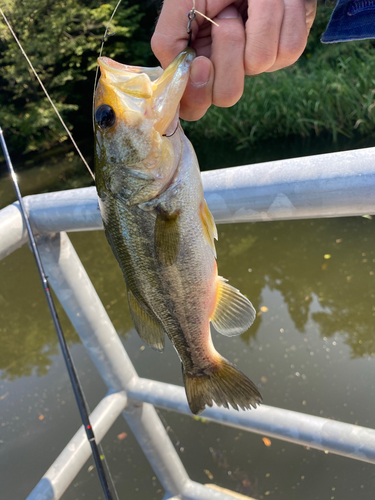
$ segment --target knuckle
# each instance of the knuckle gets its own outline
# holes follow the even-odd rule
[[[264,72],[271,68],[275,62],[276,58],[275,54],[270,51],[259,51],[251,57],[245,59],[245,71],[246,75],[256,75]]]
[[[151,49],[154,54],[161,62],[166,58],[165,41],[165,37],[157,32],[155,32],[152,37],[151,40]]]
[[[281,43],[279,49],[278,58],[277,56],[278,61],[283,61],[287,65],[293,64],[300,57],[303,52],[305,48],[307,39],[306,36],[301,36],[293,38],[287,40],[286,43]]]
[[[213,104],[219,107],[230,107],[234,105],[238,102],[241,97],[243,93],[243,84],[241,85],[237,85],[235,88],[233,87],[228,90],[222,90],[214,92],[213,97]]]
[[[159,61],[163,67],[168,64],[172,61],[176,54],[176,50],[178,50],[178,43],[171,46],[169,42],[170,38],[166,36],[162,33],[155,32],[151,39],[151,48],[154,54]]]
[[[265,36],[259,37],[246,45],[245,50],[245,59],[244,63],[246,75],[255,75],[267,71],[275,62],[277,56],[278,44],[278,40],[269,37]]]
[[[232,44],[237,47],[240,45],[244,44],[245,40],[245,32],[241,23],[240,29],[237,29],[237,20],[234,27],[233,24],[235,23],[225,23],[220,31],[221,45],[226,44],[224,45]]]
[[[199,109],[194,109],[188,108],[190,109],[181,108],[180,111],[180,118],[186,121],[196,121],[202,118],[206,113],[208,109],[209,108]]]
[[[156,57],[157,57],[159,52],[159,48],[161,45],[159,39],[159,37],[157,33],[154,33],[151,39],[151,48]]]
[[[201,118],[205,114],[207,110],[210,106],[212,102],[211,96],[206,92],[202,89],[193,89],[188,87],[181,101],[179,114],[182,119],[189,121],[195,121]]]

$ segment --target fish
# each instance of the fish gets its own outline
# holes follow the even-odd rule
[[[124,275],[130,312],[137,332],[144,342],[158,351],[163,352],[166,336],[170,339],[180,359],[188,404],[193,414],[198,414],[215,403],[226,408],[249,409],[261,403],[262,398],[255,384],[216,351],[212,341],[210,324],[223,335],[230,336],[241,334],[253,323],[256,313],[250,301],[218,274],[214,239],[218,238],[215,222],[204,198],[200,170],[193,146],[184,133],[179,121],[179,105],[188,80],[190,67],[195,55],[194,49],[185,48],[164,71],[160,67],[150,68],[125,65],[103,56],[98,59],[101,74],[95,94],[94,116],[95,128],[95,162],[96,184],[100,210],[107,239]]]

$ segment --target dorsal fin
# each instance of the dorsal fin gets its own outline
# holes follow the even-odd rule
[[[164,349],[165,334],[163,329],[158,320],[152,317],[145,309],[140,302],[136,299],[131,291],[128,291],[128,299],[131,313],[134,324],[137,331],[142,340],[148,345],[152,347],[161,353]]]
[[[212,317],[210,319],[215,329],[220,333],[226,336],[233,336],[238,335],[246,331],[252,324],[256,316],[256,312],[250,301],[245,297],[236,289],[226,282],[228,281],[218,275],[218,291],[216,307]]]

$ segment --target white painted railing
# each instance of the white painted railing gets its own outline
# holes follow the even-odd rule
[[[153,406],[190,414],[183,387],[139,378],[114,328],[65,231],[78,231],[103,229],[94,188],[88,188],[26,197],[25,202],[34,232],[38,236],[38,246],[49,281],[108,388],[108,393],[90,415],[97,440],[101,440],[119,415],[123,414],[165,490],[165,498],[180,498],[188,500],[231,500],[231,496],[191,481]],[[267,163],[208,172],[202,174],[206,199],[217,223],[362,215],[375,213],[375,149],[361,150]],[[264,405],[247,413],[215,407],[206,410],[203,415],[207,419],[235,427],[375,464],[375,430]],[[77,432],[31,493],[27,500],[46,500],[59,499],[92,453],[82,427]],[[27,238],[20,211],[16,203],[0,211],[0,259],[27,242]]]

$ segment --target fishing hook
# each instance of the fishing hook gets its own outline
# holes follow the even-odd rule
[[[173,136],[176,132],[178,128],[179,124],[179,122],[178,122],[175,129],[173,133],[169,135],[163,134],[161,135],[164,137],[168,138]]]
[[[194,8],[188,12],[187,17],[188,17],[187,34],[189,35],[188,46],[189,47],[191,46],[191,42],[192,34],[191,25],[194,20],[195,20],[196,16],[195,8]]]

